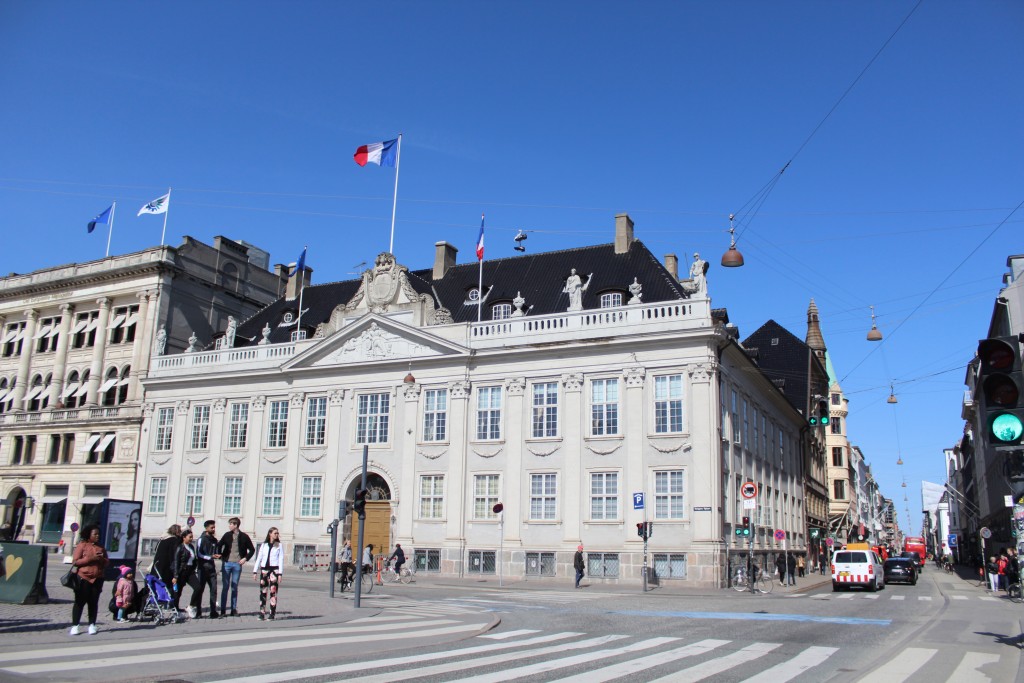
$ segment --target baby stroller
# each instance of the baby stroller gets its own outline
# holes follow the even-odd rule
[[[145,578],[146,586],[140,594],[145,596],[139,616],[140,620],[152,620],[160,624],[178,622],[178,613],[174,606],[172,597],[164,582],[152,574],[147,574]]]
[[[140,616],[145,605],[149,591],[145,586],[140,592],[137,583],[133,580],[132,584],[135,584],[134,597],[130,605],[125,606],[124,611],[124,617],[132,619],[136,618]],[[113,581],[111,596],[108,606],[109,611],[116,618],[119,609],[116,604],[116,594],[118,581]]]

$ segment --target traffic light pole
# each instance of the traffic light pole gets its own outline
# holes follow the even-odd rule
[[[643,522],[644,526],[643,541],[643,569],[642,567],[643,580],[642,589],[645,594],[648,590],[648,531],[646,515],[646,503],[644,509],[644,518]]]
[[[360,608],[361,604],[362,562],[363,545],[364,541],[365,513],[365,507],[361,507],[358,511],[358,549],[359,554],[358,558],[354,558],[356,567],[354,590],[354,607]],[[367,485],[368,449],[368,445],[364,445],[363,450],[361,481],[360,489],[365,492]]]

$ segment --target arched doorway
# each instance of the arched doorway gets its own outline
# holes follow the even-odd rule
[[[368,490],[364,531],[364,545],[370,544],[374,546],[373,554],[388,554],[391,543],[392,514],[391,507],[392,494],[390,486],[384,476],[370,471],[367,475],[367,486]],[[344,522],[344,533],[351,541],[354,555],[361,554],[361,548],[357,548],[358,540],[358,517],[351,513]],[[356,477],[348,485],[345,496],[346,500],[354,500],[356,489],[360,487],[362,477]]]
[[[14,487],[4,500],[0,501],[3,507],[0,511],[0,540],[16,540],[24,525],[27,512],[26,507],[26,491],[20,487]]]

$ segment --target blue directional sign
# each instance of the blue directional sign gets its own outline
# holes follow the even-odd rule
[[[951,533],[948,537],[948,546],[951,548],[957,548],[957,535]]]
[[[640,510],[644,509],[644,492],[638,492],[633,494],[633,504],[634,510]]]

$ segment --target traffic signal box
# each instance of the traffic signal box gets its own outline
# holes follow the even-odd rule
[[[653,536],[653,522],[640,522],[636,523],[638,536],[646,541],[648,539]]]
[[[750,517],[742,517],[742,526],[737,526],[734,531],[736,536],[745,537],[749,537],[751,534]]]
[[[1024,380],[1022,376],[1020,342],[1017,336],[982,339],[978,347],[979,368],[978,383],[984,406],[986,427],[985,434],[989,444],[993,446],[1013,446],[1020,445],[1024,436],[1024,398],[1022,394]]]
[[[812,413],[808,420],[809,425],[814,426],[826,426],[830,424],[829,407],[828,401],[820,398],[812,409]]]
[[[365,515],[366,498],[368,493],[369,492],[365,489],[360,488],[355,491],[355,497],[353,505],[353,510],[357,515],[361,516]]]

